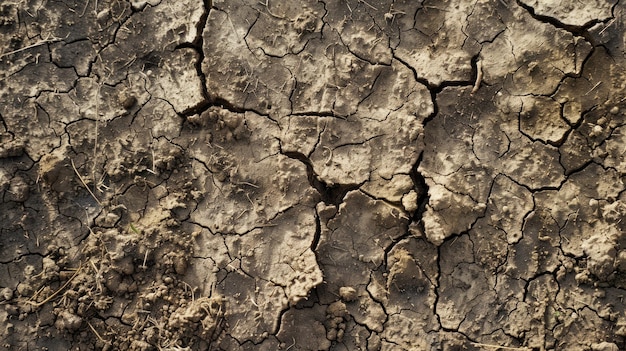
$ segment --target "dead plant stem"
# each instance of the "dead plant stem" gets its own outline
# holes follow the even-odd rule
[[[99,205],[101,206],[101,203],[92,191],[87,185],[80,174],[78,172],[76,168],[72,159],[70,159],[72,167],[79,179],[83,185],[94,199],[98,204]]]
[[[7,56],[27,50],[38,46],[50,43],[57,42],[63,40],[62,38],[54,38],[52,39],[42,40],[38,42],[19,49],[4,53],[0,55],[0,59],[1,59]]]
[[[94,141],[93,160],[92,173],[92,177],[94,184],[94,190],[97,184],[96,179],[97,153],[98,137],[98,132],[99,110],[99,104],[100,86],[99,82],[96,90],[95,105],[95,130]]]
[[[509,350],[524,351],[530,350],[529,348],[525,347],[508,347],[497,345],[488,344],[478,343],[472,343],[473,346],[484,347],[492,348],[497,349]]]
[[[82,264],[76,271],[68,280],[66,283],[53,293],[47,298],[44,300],[40,302],[26,301],[26,303],[28,303],[36,307],[39,307],[43,305],[51,300],[68,286],[71,282],[78,274],[81,270],[82,266]]]

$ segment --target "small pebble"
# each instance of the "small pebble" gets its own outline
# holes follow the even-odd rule
[[[356,300],[358,296],[357,292],[354,288],[350,287],[341,287],[339,290],[339,294],[342,300],[346,302],[350,302]]]

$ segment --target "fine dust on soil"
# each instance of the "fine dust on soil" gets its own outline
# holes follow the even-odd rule
[[[435,1],[315,0],[146,0],[28,0],[0,2],[0,350],[581,350],[626,350],[626,186],[626,72],[624,0],[439,0]]]

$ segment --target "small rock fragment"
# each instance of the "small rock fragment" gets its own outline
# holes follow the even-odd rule
[[[402,197],[402,204],[406,211],[410,213],[412,213],[417,210],[417,205],[418,197],[417,193],[413,190],[406,194]]]
[[[354,288],[350,287],[341,287],[339,290],[339,294],[342,300],[346,302],[351,302],[357,299],[358,298],[358,294],[356,290]]]
[[[67,311],[62,311],[59,315],[54,325],[57,329],[62,330],[74,331],[78,330],[81,326],[83,321],[81,317],[78,316]]]
[[[6,287],[2,289],[0,289],[0,299],[7,301],[12,299],[13,297],[13,292],[10,288]]]

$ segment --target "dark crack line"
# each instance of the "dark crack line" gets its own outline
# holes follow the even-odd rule
[[[570,25],[566,24],[562,22],[556,18],[544,15],[537,14],[535,10],[532,6],[526,4],[521,0],[515,0],[517,4],[524,9],[535,19],[543,23],[549,24],[559,29],[565,30],[573,35],[579,37],[583,37],[587,41],[593,46],[599,46],[596,42],[591,36],[588,31],[588,29],[599,23],[604,23],[597,19],[590,20],[582,26]]]
[[[204,47],[204,33],[211,10],[212,6],[212,0],[203,0],[204,12],[200,17],[199,21],[196,24],[196,36],[192,43],[178,45],[175,49],[184,48],[186,47],[195,50],[198,54],[198,59],[195,63],[195,68],[198,76],[201,82],[202,87],[201,92],[203,99],[198,105],[183,112],[183,116],[189,116],[198,113],[200,113],[207,109],[210,101],[207,89],[207,80],[202,68],[202,63],[204,62],[205,58],[203,47]]]
[[[310,184],[320,195],[324,203],[331,205],[338,205],[342,203],[343,199],[348,192],[354,190],[358,189],[365,183],[357,184],[336,184],[330,185],[321,179],[314,170],[313,165],[310,159],[302,153],[295,151],[286,152],[282,150],[282,144],[280,153],[292,159],[302,162],[306,167],[308,180]]]
[[[321,237],[321,222],[319,214],[315,210],[315,233],[310,247],[311,249],[315,254],[317,256],[317,250]]]

